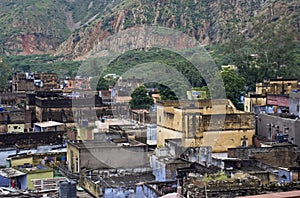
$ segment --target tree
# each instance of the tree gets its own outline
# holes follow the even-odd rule
[[[10,72],[11,70],[9,65],[5,63],[1,57],[0,58],[0,92],[2,92],[6,90],[8,83],[8,77],[10,76]]]
[[[174,92],[168,87],[164,85],[160,84],[159,85],[158,87],[161,98],[161,100],[178,100],[178,98]]]
[[[256,30],[257,34],[251,39],[246,39],[243,34],[235,30],[229,35],[228,42],[218,48],[218,53],[223,57],[223,61],[218,61],[224,64],[232,64],[238,66],[238,73],[245,78],[246,82],[247,91],[255,91],[255,83],[261,82],[265,79],[280,77],[287,78],[299,78],[300,72],[299,62],[297,61],[300,49],[299,42],[297,39],[297,32],[292,32],[292,29],[287,24],[281,23],[271,23],[267,25],[257,25]]]
[[[155,82],[151,82],[149,83],[145,83],[145,87],[150,88],[157,88],[159,92],[161,100],[178,100],[178,98],[176,94],[175,94],[173,90],[172,90],[167,86],[163,84]]]
[[[145,86],[140,86],[133,91],[131,95],[132,98],[129,103],[130,103],[131,110],[132,109],[149,109],[154,102],[152,97],[148,95],[150,94],[149,93]]]
[[[92,89],[95,90],[99,91],[100,90],[108,90],[110,86],[111,87],[115,86],[115,85],[117,81],[117,79],[106,79],[102,77],[104,76],[99,76],[101,77],[93,77],[90,82],[91,86]]]
[[[210,90],[211,93],[216,90],[218,90],[217,83],[218,80],[223,80],[226,94],[226,97],[232,101],[235,106],[239,109],[243,109],[243,107],[241,103],[240,102],[240,97],[244,94],[245,88],[245,79],[238,74],[235,70],[231,69],[224,69],[224,70],[217,74],[213,80],[211,86],[210,86],[212,90]]]

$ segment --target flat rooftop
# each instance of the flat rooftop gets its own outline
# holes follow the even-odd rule
[[[54,121],[48,121],[46,122],[34,123],[35,126],[40,126],[38,127],[44,128],[58,126],[64,125],[64,123],[62,123]]]

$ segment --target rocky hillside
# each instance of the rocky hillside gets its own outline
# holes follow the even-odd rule
[[[270,28],[275,30],[277,26],[284,25],[284,29],[293,32],[298,32],[300,36],[300,9],[298,0],[217,0],[155,0],[124,0],[104,15],[98,17],[90,24],[74,32],[58,49],[56,54],[67,54],[74,59],[80,59],[94,47],[100,41],[115,33],[125,29],[143,24],[150,25],[157,25],[176,29],[184,32],[194,37],[201,43],[205,45],[223,42],[231,35],[238,32],[243,34],[245,38],[251,39],[264,34],[264,28]]]
[[[0,55],[8,55],[17,54],[22,55],[51,53],[65,40],[69,37],[72,32],[95,18],[107,9],[109,9],[115,5],[118,1],[104,0],[22,0],[0,0],[0,28],[1,32],[0,37]]]
[[[241,32],[246,38],[250,39],[264,33],[264,28],[270,28],[275,30],[276,26],[284,24],[285,28],[300,35],[300,9],[298,0],[194,0],[0,0],[0,55],[21,55],[53,53],[57,55],[67,55],[73,59],[80,59],[100,41],[113,34],[125,29],[143,24],[148,25],[157,25],[176,29],[184,32],[194,37],[201,43],[206,45],[223,42],[234,32]]]

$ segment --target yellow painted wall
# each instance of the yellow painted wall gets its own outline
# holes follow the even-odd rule
[[[184,137],[184,134],[181,132],[179,132],[165,128],[161,127],[162,126],[157,126],[157,146],[159,147],[163,147],[165,143],[165,139],[171,139],[180,138],[180,139]]]
[[[78,148],[75,147],[69,143],[67,145],[67,159],[69,171],[70,170],[73,172],[77,172],[79,171],[75,171],[76,167],[76,158],[77,158],[79,162],[79,152]],[[71,170],[72,165],[74,167],[73,170]]]
[[[34,186],[32,180],[34,179],[38,179],[53,178],[53,171],[51,170],[47,170],[49,171],[38,171],[28,172],[27,175],[27,185],[28,189],[34,190]]]
[[[199,102],[207,106],[191,108],[174,108],[171,104],[166,106],[158,105],[157,110],[157,147],[163,147],[166,139],[171,139],[178,138],[182,139],[185,146],[212,146],[213,152],[227,152],[227,149],[237,147],[242,145],[242,140],[244,136],[247,138],[247,145],[252,145],[252,138],[254,134],[254,115],[251,113],[247,113],[237,110],[234,106],[231,101],[227,100],[226,107],[223,105],[214,105],[214,110],[210,106],[206,104],[206,100]],[[215,122],[210,120],[210,115],[214,115],[224,119],[224,122],[216,123],[209,123],[211,122]],[[193,115],[197,120],[197,122],[193,121]],[[195,125],[195,132],[194,130],[192,125]],[[222,101],[213,101],[222,103]],[[198,114],[202,114],[201,118]],[[199,138],[195,139],[195,135]],[[197,107],[199,104],[195,103]]]
[[[12,167],[24,165],[26,163],[33,164],[33,157],[31,156],[29,157],[20,158],[16,159],[11,159],[11,165]]]
[[[247,138],[247,146],[252,144],[252,138],[254,134],[254,130],[236,130],[216,132],[204,132],[203,134],[203,138],[196,140],[193,138],[184,138],[184,134],[183,133],[164,128],[158,126],[157,129],[157,146],[159,147],[163,147],[165,139],[182,138],[184,142],[183,143],[185,147],[204,146],[212,146],[212,151],[215,152],[227,152],[228,147],[229,148],[234,148],[242,145],[242,140],[244,136]]]
[[[77,138],[81,140],[87,140],[92,139],[93,141],[94,137],[94,133],[89,130],[90,129],[84,128],[78,128],[78,136]],[[88,134],[89,134],[90,132],[91,136],[90,138]]]
[[[212,151],[215,152],[227,152],[228,147],[229,148],[234,148],[242,145],[242,140],[244,136],[247,138],[247,145],[252,145],[252,138],[254,134],[254,130],[231,130],[231,131],[211,132],[204,132],[203,134],[203,138],[201,141],[201,146],[212,146]]]
[[[252,98],[247,96],[243,99],[245,99],[244,102],[244,111],[247,112],[251,112],[251,105],[252,103],[252,107],[257,106],[255,105],[262,106],[266,105],[266,98]]]

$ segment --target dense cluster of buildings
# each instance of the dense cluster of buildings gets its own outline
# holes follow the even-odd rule
[[[300,97],[298,81],[291,79],[273,79],[257,84],[255,93],[248,93],[244,99],[244,111],[237,110],[230,100],[222,99],[208,100],[205,93],[201,93],[202,97],[194,97],[192,91],[187,91],[187,99],[179,101],[160,101],[157,93],[152,96],[156,99],[155,108],[130,110],[129,105],[131,91],[142,84],[142,79],[121,79],[117,85],[109,90],[91,91],[90,78],[79,78],[59,80],[55,74],[36,73],[32,74],[25,73],[13,75],[10,92],[0,94],[1,101],[0,114],[0,192],[1,196],[17,196],[24,197],[45,196],[54,197],[66,195],[75,197],[81,193],[88,192],[85,196],[102,197],[230,197],[246,196],[297,189],[300,173],[299,159],[300,137],[298,133],[300,129],[299,116]]]

